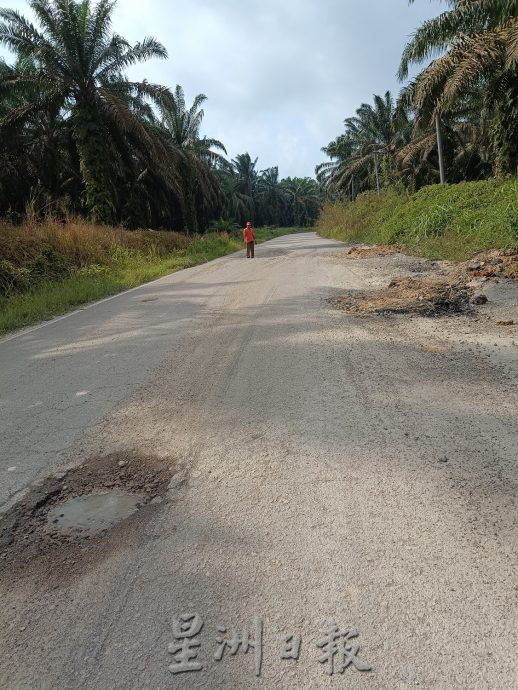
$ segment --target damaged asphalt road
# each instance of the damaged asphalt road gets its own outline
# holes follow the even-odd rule
[[[400,254],[343,259],[336,254],[342,245],[304,232],[259,245],[253,262],[237,254],[168,277],[0,341],[0,688],[45,690],[154,688],[278,688],[295,690],[340,687],[461,689],[515,688],[518,671],[517,543],[518,292],[514,281],[491,278],[479,288],[489,301],[454,315],[347,313],[333,304],[344,295],[359,297],[438,267]],[[70,502],[87,495],[138,495],[134,511],[93,534],[84,529],[60,530]],[[202,668],[177,673],[185,640],[195,642],[192,660]],[[335,655],[322,643],[332,619],[338,628]],[[229,645],[234,631],[241,643],[233,656]]]

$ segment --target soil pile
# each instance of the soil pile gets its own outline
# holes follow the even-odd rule
[[[479,291],[481,283],[492,278],[510,279],[514,280],[518,279],[518,249],[484,251],[469,261],[456,264],[446,262],[440,267],[436,262],[429,262],[427,269],[433,268],[433,273],[419,277],[398,277],[391,280],[386,287],[369,290],[352,290],[328,300],[331,305],[348,313],[357,315],[378,314],[412,314],[430,317],[472,312],[472,305],[487,303],[487,297]],[[348,258],[365,258],[388,255],[402,252],[401,247],[380,245],[369,247],[355,247],[339,254]],[[512,325],[506,321],[505,325]]]
[[[391,281],[387,288],[365,291],[350,291],[342,296],[336,297],[329,300],[332,305],[344,311],[354,314],[414,314],[424,316],[437,316],[467,312],[470,308],[470,301],[474,293],[473,288],[468,287],[464,281],[441,276],[427,276],[422,278],[397,278]]]
[[[504,250],[493,250],[477,254],[474,259],[465,263],[464,265],[468,274],[474,277],[501,278],[506,278],[514,280],[518,280],[518,248]]]
[[[356,246],[339,253],[342,256],[347,256],[351,258],[366,258],[376,256],[385,256],[404,252],[403,248],[399,245],[374,245],[370,246]]]

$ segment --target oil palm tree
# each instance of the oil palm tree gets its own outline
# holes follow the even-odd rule
[[[277,165],[261,172],[258,178],[257,183],[256,199],[260,221],[270,225],[279,223],[279,220],[286,204],[286,195],[279,178],[279,171]]]
[[[354,116],[345,120],[345,133],[324,148],[324,152],[336,159],[329,164],[323,164],[317,168],[317,176],[327,181],[331,186],[344,190],[350,187],[355,182],[356,191],[381,186],[383,181],[391,182],[395,173],[395,157],[397,150],[410,140],[412,128],[408,112],[396,103],[391,93],[387,91],[384,96],[375,95],[373,104],[362,104]]]
[[[468,92],[483,85],[484,93],[484,109],[493,115],[493,143],[498,169],[515,171],[518,160],[518,0],[444,0],[449,8],[438,16],[423,23],[406,46],[403,53],[399,70],[400,79],[406,79],[410,66],[435,58],[417,77],[410,88],[413,104],[418,120],[427,123],[453,108],[464,98]]]
[[[81,184],[77,167],[72,159],[70,142],[66,121],[58,103],[47,102],[40,110],[32,108],[33,103],[41,103],[46,97],[37,87],[21,93],[14,89],[6,90],[0,93],[0,135],[3,143],[0,149],[0,214],[11,213],[16,216],[22,214],[30,196],[35,209],[43,206],[48,210],[56,210],[56,204],[65,197],[70,201],[71,194],[79,195]],[[35,68],[31,60],[19,58],[13,66],[0,61],[0,83],[11,81],[21,74],[33,76]],[[22,122],[12,114],[26,111]]]
[[[341,134],[326,146],[322,147],[321,151],[332,160],[326,161],[316,166],[315,173],[318,181],[324,185],[328,189],[332,187],[336,176],[336,172],[347,164],[353,156],[355,149],[354,143],[348,134]]]
[[[441,114],[441,126],[444,142],[445,163],[448,181],[452,183],[484,179],[490,175],[492,170],[491,129],[492,124],[491,115],[483,106],[484,97],[482,88],[470,90],[452,107]],[[437,144],[437,132],[433,124],[422,120],[415,120],[412,140],[399,150],[396,157],[403,181],[407,188],[413,190],[427,184],[438,182],[440,178]]]
[[[239,224],[243,224],[248,220],[254,220],[254,199],[241,191],[243,187],[242,181],[232,167],[224,167],[215,171],[218,177],[225,196],[224,212],[227,217],[235,218]]]
[[[240,224],[252,219],[255,223],[258,173],[256,169],[258,158],[252,159],[249,153],[239,154],[229,163],[222,162],[218,167],[218,176],[226,197],[225,210],[226,215],[235,218]]]
[[[239,154],[231,162],[232,167],[235,174],[237,176],[239,191],[250,198],[254,199],[258,174],[256,168],[258,159],[253,160],[248,152],[244,154]]]
[[[312,225],[318,217],[321,205],[320,190],[318,183],[314,179],[308,178],[293,178],[289,177],[282,180],[281,185],[287,200],[287,213],[284,217],[284,222],[288,225],[299,227]]]
[[[20,103],[4,117],[4,126],[23,123],[35,113],[53,108],[58,110],[69,122],[78,154],[87,210],[94,219],[110,222],[115,217],[116,191],[113,182],[113,166],[109,153],[131,137],[151,166],[161,160],[166,153],[152,125],[146,101],[160,102],[169,95],[166,88],[145,82],[131,82],[123,74],[127,67],[152,58],[166,58],[166,49],[152,37],[132,46],[125,39],[111,31],[111,19],[115,4],[112,0],[100,0],[95,6],[88,0],[32,0],[29,4],[37,19],[39,29],[16,10],[0,9],[0,43],[14,51],[19,58],[31,62],[32,70],[14,70],[10,74],[2,73],[0,81],[0,95],[11,90],[19,95]],[[39,98],[30,98],[37,91]]]
[[[222,191],[214,169],[218,166],[224,166],[228,163],[222,154],[227,152],[224,146],[219,140],[201,136],[200,131],[204,116],[204,111],[201,106],[208,98],[203,94],[197,94],[191,107],[187,109],[183,87],[177,85],[171,99],[162,99],[159,107],[161,118],[161,125],[168,141],[180,155],[180,174],[184,211],[185,226],[188,231],[198,232],[198,221],[197,206],[216,205],[221,201]]]

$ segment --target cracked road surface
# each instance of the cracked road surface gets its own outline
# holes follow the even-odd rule
[[[518,687],[516,454],[517,442],[516,345],[510,332],[493,334],[468,318],[350,317],[331,308],[324,300],[346,289],[365,289],[379,282],[383,263],[337,261],[338,244],[305,232],[260,245],[252,262],[239,253],[168,277],[0,341],[0,505],[5,510],[22,497],[27,487],[70,465],[113,454],[135,453],[171,462],[174,473],[166,499],[139,512],[106,535],[87,541],[68,558],[64,544],[54,565],[36,557],[22,568],[14,563],[0,571],[0,688],[36,690],[163,688],[249,689],[360,688],[506,689]],[[340,675],[338,653],[330,676],[317,645],[332,618],[341,632],[356,627],[357,657],[373,668],[362,672],[352,664]],[[202,671],[171,674],[174,617],[195,612],[204,620],[194,650]],[[253,641],[255,616],[263,620],[261,677],[255,677],[254,648],[214,660],[218,638],[248,630]],[[296,632],[303,637],[298,660],[280,658],[279,637]]]

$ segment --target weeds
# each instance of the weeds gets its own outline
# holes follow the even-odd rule
[[[503,182],[492,180],[454,185],[431,185],[410,196],[387,189],[379,196],[373,191],[360,195],[354,203],[326,205],[319,220],[317,230],[321,235],[347,242],[364,242],[368,244],[401,244],[410,252],[427,257],[458,260],[465,260],[477,252],[492,248],[508,248],[518,245],[518,179]]]

